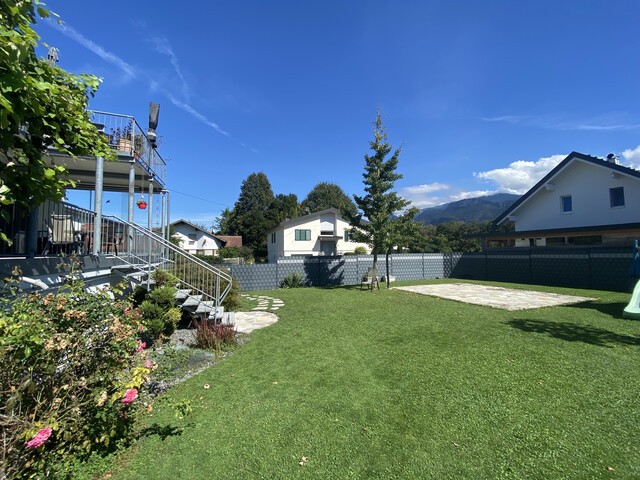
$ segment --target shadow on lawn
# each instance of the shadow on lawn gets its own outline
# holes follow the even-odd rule
[[[579,303],[567,306],[567,307],[585,309],[596,310],[604,314],[616,319],[623,319],[623,311],[627,304],[622,302],[602,303],[589,301],[587,302]]]
[[[630,345],[635,346],[640,345],[640,338],[636,336],[632,336],[619,334],[603,329],[589,326],[583,326],[565,322],[556,322],[527,319],[514,319],[505,323],[508,325],[526,332],[546,334],[553,337],[568,341],[579,341],[593,345],[606,347],[615,345],[626,346]]]
[[[150,436],[157,435],[163,440],[170,436],[182,435],[185,428],[168,425],[162,425],[155,423],[150,426],[143,429],[140,433],[140,437],[145,437]]]

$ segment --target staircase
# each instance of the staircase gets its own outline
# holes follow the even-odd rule
[[[224,308],[221,304],[231,289],[232,283],[232,276],[224,270],[211,265],[178,247],[148,229],[136,224],[128,222],[114,216],[104,216],[112,218],[124,225],[127,240],[122,255],[116,257],[120,263],[112,268],[112,272],[136,284],[146,286],[148,290],[155,283],[150,274],[158,268],[163,268],[178,278],[176,300],[183,309],[201,317],[216,321],[223,321]],[[231,320],[227,313],[227,321]]]

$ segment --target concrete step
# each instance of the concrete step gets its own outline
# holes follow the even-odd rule
[[[217,315],[212,309],[209,314],[208,319],[210,321],[216,320],[217,321],[222,319],[225,315],[223,306],[219,306],[218,309]]]
[[[184,302],[181,306],[186,309],[195,310],[198,306],[202,299],[202,295],[190,295]]]
[[[196,310],[195,313],[198,314],[207,313],[211,312],[215,309],[214,302],[212,301],[201,301],[198,305]]]
[[[178,289],[175,296],[176,300],[180,301],[185,300],[188,298],[191,292],[191,289]]]

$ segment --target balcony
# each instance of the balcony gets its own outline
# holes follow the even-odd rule
[[[156,191],[164,189],[166,182],[166,163],[156,149],[152,148],[144,131],[133,116],[96,111],[89,111],[91,120],[101,133],[107,137],[110,147],[117,151],[118,162],[104,162],[103,179],[103,191],[128,192],[131,178],[130,167],[133,167],[134,183],[137,188],[143,188],[151,183]],[[76,189],[85,190],[94,190],[96,185],[95,165],[96,161],[95,157],[85,157],[73,158],[50,147],[47,153],[47,164],[65,165],[69,173],[69,178],[76,183]]]

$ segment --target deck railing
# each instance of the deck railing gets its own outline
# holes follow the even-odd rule
[[[99,131],[107,137],[109,145],[121,154],[131,156],[151,175],[158,179],[164,185],[166,181],[166,163],[155,149],[151,148],[146,133],[132,116],[96,111],[89,111],[91,122],[97,127]]]

